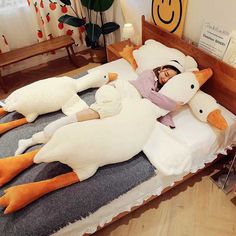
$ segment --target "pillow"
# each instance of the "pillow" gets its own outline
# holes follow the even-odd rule
[[[185,58],[185,62],[184,67],[185,67],[185,71],[196,71],[198,70],[197,66],[198,67],[197,63],[193,57],[187,55]]]
[[[137,47],[133,45],[126,45],[123,49],[123,50],[119,52],[120,56],[129,62],[133,69],[136,70],[137,68],[138,67],[133,55],[133,51],[138,48],[139,47]]]
[[[228,126],[228,125],[225,119],[221,113],[220,107],[219,106],[214,98],[200,90],[199,90],[188,103],[191,110],[194,115],[201,121],[210,123],[213,126],[220,130],[225,130]]]
[[[176,60],[180,62],[180,64],[184,66],[185,70],[189,71],[193,71],[197,66],[196,62],[192,57],[188,56],[187,57],[180,51],[176,49],[167,47],[163,44],[152,39],[149,39],[138,50],[134,50],[133,53],[134,58],[138,66],[136,72],[139,74],[148,69],[153,69],[159,66],[162,66],[166,64],[170,61],[172,60]]]

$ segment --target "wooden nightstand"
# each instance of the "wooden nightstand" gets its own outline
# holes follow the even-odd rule
[[[123,48],[127,45],[134,45],[130,40],[130,39],[122,41],[121,41],[117,43],[111,44],[106,47],[107,57],[107,61],[110,62],[118,59],[122,57],[121,56],[120,57],[119,52],[123,50]]]

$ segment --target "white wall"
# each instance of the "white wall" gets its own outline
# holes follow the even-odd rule
[[[201,33],[201,29],[204,21],[210,21],[230,32],[236,29],[236,0],[188,0],[187,12],[186,17],[184,31],[184,36],[189,38],[195,42],[198,42]]]
[[[233,30],[236,30],[236,0],[188,0],[187,8],[187,12],[185,22],[184,31],[183,35],[195,42],[198,42],[201,33],[201,29],[204,21],[209,21],[213,22],[219,26],[230,32]],[[138,33],[140,33],[141,15],[144,14],[146,19],[150,19],[151,15],[151,10],[152,0],[119,0],[123,9],[123,12],[125,16],[125,21],[133,23]]]

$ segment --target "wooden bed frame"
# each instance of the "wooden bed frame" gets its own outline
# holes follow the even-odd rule
[[[142,45],[148,39],[154,39],[164,44],[169,47],[177,49],[181,51],[186,55],[192,56],[197,62],[200,69],[211,67],[214,73],[212,78],[210,78],[202,88],[202,90],[213,96],[219,103],[230,111],[234,114],[236,114],[236,69],[220,60],[219,60],[193,45],[188,43],[177,36],[159,28],[155,25],[146,21],[144,16],[142,16]],[[161,195],[195,175],[201,171],[214,163],[222,157],[221,155],[213,162],[208,164],[202,169],[195,173],[191,173],[187,175],[180,181],[176,182],[174,186],[165,188],[160,195]],[[114,217],[112,221],[103,226],[105,227],[133,211],[141,207],[150,201],[158,197],[159,196],[152,196],[145,201],[144,201],[142,205],[132,208],[131,211],[121,213],[115,217]],[[97,230],[101,229],[99,226]]]

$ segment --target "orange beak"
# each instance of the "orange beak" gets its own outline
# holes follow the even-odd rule
[[[208,68],[206,69],[204,69],[200,71],[193,71],[194,74],[196,78],[199,83],[200,88],[213,74],[213,73],[212,69]]]
[[[223,131],[224,130],[228,127],[228,125],[226,121],[222,115],[221,116],[221,111],[218,109],[215,110],[208,114],[207,119],[208,122],[213,126]]]
[[[113,81],[117,79],[118,75],[117,73],[108,73],[109,81],[109,82]]]

